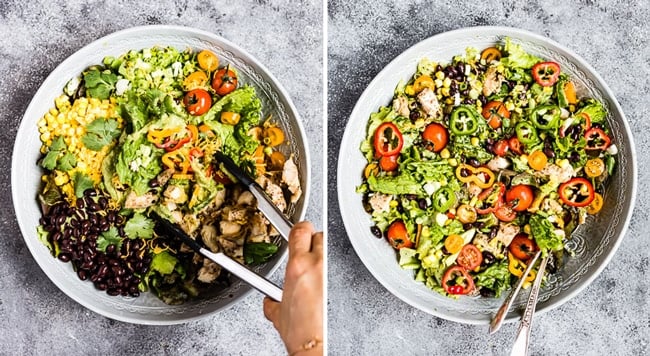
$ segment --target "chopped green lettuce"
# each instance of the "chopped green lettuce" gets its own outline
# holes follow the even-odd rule
[[[563,249],[562,236],[556,233],[554,228],[550,221],[546,217],[539,214],[533,214],[530,219],[531,231],[536,243],[542,251],[559,251]]]
[[[500,262],[495,263],[476,275],[474,278],[475,285],[479,287],[483,287],[494,291],[497,298],[506,290],[510,288],[510,277],[511,275],[508,269],[508,262],[506,258]]]
[[[505,52],[505,56],[501,58],[501,62],[504,66],[508,67],[512,67],[528,69],[532,68],[536,63],[542,62],[542,59],[538,57],[531,54],[524,50],[522,46],[518,44],[513,42],[509,37],[505,37],[505,42],[503,46],[503,52]]]
[[[607,113],[602,103],[594,99],[590,98],[585,100],[586,105],[581,108],[577,111],[576,116],[582,113],[587,113],[592,123],[596,123],[603,122],[607,115]]]

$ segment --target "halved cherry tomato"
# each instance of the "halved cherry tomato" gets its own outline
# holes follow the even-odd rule
[[[184,99],[184,103],[188,111],[191,115],[198,116],[202,115],[208,111],[211,107],[212,101],[210,94],[205,90],[201,89],[195,89],[190,91],[185,95]]]
[[[517,216],[517,214],[512,208],[505,204],[501,204],[501,205],[496,207],[494,211],[495,216],[501,221],[505,222],[509,222],[514,220]]]
[[[397,161],[399,156],[400,155],[394,155],[392,156],[382,156],[379,161],[379,165],[382,170],[388,172],[396,170],[399,166]]]
[[[208,78],[205,72],[201,71],[196,71],[191,74],[185,78],[183,82],[183,86],[185,90],[190,90],[195,89],[199,87],[203,87],[208,81]]]
[[[241,118],[240,113],[225,111],[221,113],[220,120],[223,124],[231,125],[233,126],[239,123],[239,122]]]
[[[610,145],[611,141],[609,137],[602,129],[598,128],[590,128],[585,134],[585,139],[588,140],[584,150],[604,150]]]
[[[464,224],[471,223],[475,222],[477,219],[477,212],[475,208],[467,204],[461,204],[456,210],[456,216],[460,222]]]
[[[524,211],[532,204],[534,198],[534,194],[532,189],[530,186],[521,184],[523,185],[516,185],[512,187],[507,191],[505,196],[506,200],[509,204],[512,210],[519,212]]]
[[[501,157],[507,156],[506,155],[509,149],[509,145],[507,140],[503,139],[496,142],[493,148],[493,152],[497,155]]]
[[[605,170],[605,165],[602,159],[600,158],[595,158],[587,161],[585,165],[584,170],[588,177],[597,177],[603,174]]]
[[[532,75],[535,80],[539,85],[544,86],[550,86],[554,85],[557,81],[559,77],[560,73],[560,67],[558,63],[554,62],[542,62],[538,63],[532,67]]]
[[[500,101],[490,101],[484,106],[482,111],[482,115],[486,120],[489,126],[495,129],[501,128],[503,118],[509,119],[511,114],[509,110],[507,110],[504,103]]]
[[[432,145],[427,145],[427,149],[428,149],[434,152],[440,152],[447,145],[448,139],[448,134],[447,130],[443,125],[436,123],[432,123],[427,126],[421,135],[423,139]]]
[[[457,253],[461,251],[465,243],[463,237],[457,234],[452,234],[447,237],[444,242],[444,246],[448,253],[453,254]]]
[[[413,246],[413,242],[409,239],[408,232],[404,223],[402,220],[395,220],[389,227],[387,231],[387,238],[392,247],[396,249],[409,248]]]
[[[457,258],[457,264],[467,270],[471,271],[480,266],[483,259],[481,251],[473,244],[465,244]]]
[[[518,136],[513,136],[508,140],[508,144],[511,151],[518,155],[522,155],[523,153],[522,147],[521,143],[517,137]]]
[[[442,287],[448,294],[463,295],[467,294],[474,290],[474,281],[465,268],[455,265],[448,268],[444,274],[442,280]]]
[[[385,122],[376,129],[374,136],[374,144],[375,152],[379,157],[384,156],[391,156],[399,154],[404,143],[402,134],[395,124],[391,122]]]
[[[530,167],[538,171],[543,170],[546,165],[548,161],[548,159],[546,155],[541,151],[538,150],[533,152],[528,156],[528,163]]]
[[[575,177],[560,185],[558,189],[558,193],[564,204],[575,207],[585,207],[591,204],[595,197],[595,192],[593,186],[587,179],[580,177]]]
[[[217,56],[212,52],[208,50],[202,50],[197,56],[197,60],[200,68],[207,71],[211,72],[217,69],[219,65],[219,60]]]
[[[576,104],[577,102],[577,97],[575,87],[572,81],[567,81],[563,88],[565,97],[566,97],[568,104]]]
[[[426,75],[421,75],[423,76],[418,77],[413,84],[413,88],[415,92],[416,93],[417,93],[421,92],[424,88],[428,88],[435,89],[435,85],[433,80],[430,76]]]
[[[212,82],[212,87],[218,95],[224,96],[228,94],[236,89],[238,80],[235,72],[230,69],[230,65],[217,71],[214,75]]]
[[[602,195],[598,193],[594,193],[594,198],[593,200],[587,208],[587,213],[591,214],[592,215],[597,214],[602,208],[604,203],[604,199]]]
[[[501,52],[498,48],[494,47],[488,47],[481,52],[481,54],[480,58],[484,60],[488,64],[492,62],[492,61],[496,61],[500,60],[502,56]]]
[[[523,233],[520,233],[515,236],[508,247],[511,254],[518,259],[525,262],[526,261],[535,255],[539,248],[533,239],[530,239],[528,235]]]
[[[279,127],[271,126],[273,127],[268,127],[264,130],[263,134],[264,138],[263,141],[267,146],[274,147],[280,145],[285,139],[284,132]]]

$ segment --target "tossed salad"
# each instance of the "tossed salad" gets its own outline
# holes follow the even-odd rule
[[[415,279],[446,296],[475,295],[498,297],[521,276],[532,256],[541,249],[543,254],[552,253],[550,270],[553,274],[560,266],[572,233],[590,215],[601,211],[606,181],[615,169],[617,151],[606,120],[607,112],[600,101],[579,95],[574,82],[561,69],[559,64],[528,53],[519,45],[506,38],[503,42],[481,51],[471,48],[445,65],[422,58],[413,77],[397,85],[391,106],[381,108],[370,116],[366,138],[360,145],[368,163],[364,171],[364,181],[358,189],[375,224],[371,231],[379,238],[385,237],[398,252],[399,266],[415,271]],[[526,280],[528,286],[536,274],[534,269]]]
[[[103,59],[103,64],[90,67],[67,84],[53,107],[38,123],[43,154],[38,163],[44,170],[39,198],[43,212],[38,229],[40,239],[59,260],[71,263],[79,278],[93,282],[96,288],[109,294],[135,297],[144,291],[152,291],[166,303],[177,304],[229,283],[227,273],[213,262],[197,254],[159,230],[148,214],[153,211],[178,225],[186,232],[214,252],[221,251],[245,264],[263,264],[276,253],[278,248],[273,242],[278,234],[256,207],[255,197],[236,182],[213,156],[218,151],[225,153],[250,174],[266,191],[280,210],[285,211],[302,195],[297,168],[291,157],[287,157],[278,149],[285,140],[284,131],[269,117],[262,119],[262,104],[254,88],[240,82],[236,68],[224,63],[211,51],[179,51],[171,47],[153,47]]]

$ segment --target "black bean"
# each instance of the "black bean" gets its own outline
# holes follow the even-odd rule
[[[94,212],[96,212],[102,210],[100,204],[93,202],[90,206],[90,210]]]
[[[473,228],[473,224],[469,223],[463,225],[464,230],[469,230]]]
[[[85,204],[83,199],[77,199],[76,202],[76,207],[79,209],[84,209],[85,205]]]
[[[420,112],[418,110],[414,110],[410,112],[409,117],[412,121],[413,121],[417,120],[420,116]]]
[[[108,205],[108,200],[104,197],[100,197],[98,200],[99,205],[102,210],[106,209]]]
[[[90,281],[94,283],[95,282],[101,281],[99,280],[101,279],[100,276],[97,274],[92,274],[90,277]]]
[[[467,177],[471,175],[471,172],[466,168],[462,168],[460,172],[460,175],[463,177]]]
[[[426,209],[428,204],[427,203],[426,199],[422,198],[418,200],[418,207],[421,209]]]
[[[134,294],[138,292],[139,292],[139,290],[137,286],[135,285],[133,285],[129,287],[129,293]]]
[[[124,226],[119,226],[118,229],[118,233],[120,237],[125,237],[126,235],[124,228]]]
[[[476,159],[474,158],[470,158],[468,159],[467,160],[467,164],[468,164],[474,167],[478,167],[482,164]]]
[[[552,148],[550,149],[545,147],[543,150],[543,153],[549,158],[553,158],[555,157],[555,153],[553,149]]]
[[[63,261],[64,262],[69,262],[71,258],[70,254],[66,253],[60,253],[58,256],[59,260]]]
[[[137,277],[133,277],[131,281],[133,284],[137,286],[141,281],[141,279]]]
[[[600,123],[592,123],[591,126],[591,128],[601,129],[602,130],[604,128],[602,124]]]
[[[57,231],[52,234],[52,239],[53,241],[57,241],[57,242],[61,240],[62,236],[62,234],[58,231]]]
[[[571,163],[579,162],[580,160],[580,154],[578,152],[574,151],[570,153],[569,157],[569,161],[573,162]]]
[[[81,269],[77,271],[78,278],[83,281],[84,281],[88,278],[87,273],[85,270]]]
[[[482,254],[483,259],[482,264],[484,266],[489,266],[493,264],[496,260],[495,256],[490,252],[488,251],[483,251]]]
[[[117,285],[121,285],[123,281],[122,280],[122,279],[119,275],[115,277],[114,280],[116,284]]]
[[[110,288],[107,290],[107,294],[111,296],[116,296],[120,295],[121,292],[122,291],[115,288]]]
[[[480,293],[482,297],[488,298],[492,298],[496,296],[495,290],[494,292],[493,290],[483,287],[480,289]]]
[[[149,267],[148,265],[144,265],[138,272],[141,274],[145,274],[149,271]]]
[[[103,282],[98,282],[100,283],[96,283],[95,285],[97,289],[102,290],[102,291],[107,289],[107,284]]]
[[[116,219],[116,215],[115,212],[111,211],[112,212],[109,212],[107,216],[107,221],[108,219],[109,223],[115,223]]]
[[[157,179],[153,179],[148,182],[148,186],[151,188],[156,188],[160,186],[160,184]]]
[[[104,278],[107,274],[109,270],[109,269],[107,265],[102,265],[99,270],[98,272],[98,276]]]
[[[93,189],[88,189],[84,191],[84,195],[88,197],[93,197],[97,196],[97,191],[96,191]]]
[[[57,217],[56,221],[58,225],[62,225],[66,221],[67,217],[62,215],[61,215]]]

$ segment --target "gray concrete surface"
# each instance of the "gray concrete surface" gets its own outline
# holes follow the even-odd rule
[[[302,117],[312,154],[312,192],[307,216],[318,228],[322,228],[323,181],[322,176],[323,137],[322,132],[322,67],[322,2],[313,0],[293,1],[184,1],[180,0],[130,1],[39,0],[27,2],[9,0],[0,2],[0,125],[0,199],[5,205],[0,211],[0,355],[278,355],[284,353],[284,346],[272,326],[262,315],[262,295],[254,293],[232,308],[202,320],[178,326],[158,327],[134,325],[113,321],[89,311],[66,296],[54,286],[36,264],[22,239],[11,204],[10,169],[14,138],[22,116],[32,96],[49,73],[63,60],[88,43],[115,31],[135,26],[151,24],[167,24],[189,26],[212,32],[240,45],[268,68],[288,91]],[[280,283],[284,273],[284,268],[275,273],[274,280]]]
[[[329,168],[336,166],[340,142],[348,118],[356,101],[373,77],[396,56],[420,40],[445,31],[476,25],[501,25],[522,28],[548,37],[572,49],[594,66],[614,92],[632,127],[637,148],[639,169],[639,198],[627,235],[609,265],[591,286],[564,305],[535,318],[530,355],[650,355],[649,243],[648,184],[650,173],[649,74],[650,52],[648,48],[650,5],[644,1],[498,1],[494,0],[472,1],[355,1],[329,0],[328,19],[328,148]],[[336,170],[331,168],[328,173],[329,286],[328,307],[329,352],[333,355],[508,355],[516,329],[516,324],[507,324],[495,336],[488,336],[487,326],[468,326],[436,318],[409,306],[383,288],[364,267],[351,246],[342,223],[336,195]]]

